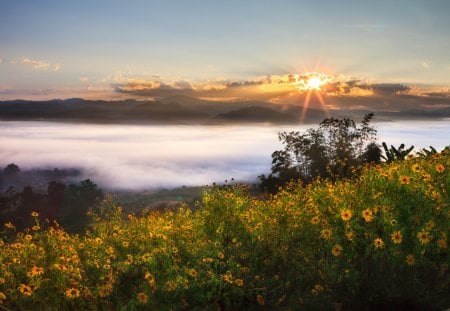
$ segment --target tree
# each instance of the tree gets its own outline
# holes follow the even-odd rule
[[[272,191],[292,179],[299,179],[305,182],[309,182],[318,177],[337,179],[351,175],[353,168],[359,165],[372,162],[379,163],[381,159],[381,149],[376,143],[376,130],[369,124],[373,117],[373,112],[365,115],[359,128],[353,120],[346,118],[342,119],[328,118],[322,121],[317,129],[310,128],[303,134],[297,131],[279,133],[279,139],[284,146],[283,150],[275,151],[272,155],[272,164],[271,173],[267,178],[264,174],[259,177],[263,191]]]
[[[7,175],[15,175],[19,173],[20,171],[20,167],[13,163],[9,163],[4,169],[4,174]]]

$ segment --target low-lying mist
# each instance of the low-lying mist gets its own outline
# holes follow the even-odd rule
[[[276,134],[284,130],[304,130],[312,126],[272,126],[268,125],[234,126],[191,126],[117,125],[103,125],[43,122],[1,121],[0,126],[0,163],[3,167],[9,163],[15,163],[22,169],[45,168],[82,168],[84,178],[90,178],[101,186],[110,189],[122,189],[137,190],[153,188],[204,185],[231,179],[248,182],[256,181],[258,175],[270,172],[271,153],[281,147]],[[397,146],[401,143],[416,146],[415,150],[431,145],[439,150],[450,143],[450,122],[446,120],[433,122],[407,121],[375,123],[378,130],[379,143],[383,141]]]

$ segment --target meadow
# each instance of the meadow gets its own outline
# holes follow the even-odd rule
[[[93,222],[83,235],[69,234],[57,224],[43,219],[37,211],[32,213],[35,226],[17,233],[13,223],[2,224],[0,246],[0,310],[175,310],[192,309],[205,310],[274,309],[340,310],[355,309],[445,309],[450,307],[449,286],[450,281],[448,244],[450,207],[450,154],[447,148],[441,153],[426,157],[411,157],[407,160],[362,168],[350,178],[333,182],[318,179],[307,185],[292,181],[273,195],[263,197],[251,195],[245,185],[229,185],[205,188],[201,200],[190,206],[186,204],[176,210],[158,211],[143,210],[141,214],[125,214],[114,198],[108,197],[90,212]]]

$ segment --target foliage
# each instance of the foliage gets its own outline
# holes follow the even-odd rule
[[[15,233],[14,223],[6,223],[3,230],[15,237],[0,241],[0,306],[10,310],[48,309],[69,310],[141,310],[220,309],[233,310],[262,308],[273,309],[445,309],[450,306],[449,287],[449,259],[448,243],[450,207],[450,152],[364,168],[360,176],[334,182],[318,179],[305,186],[292,182],[267,199],[254,198],[243,186],[214,187],[205,190],[202,201],[193,207],[185,206],[176,211],[156,212],[143,211],[142,216],[124,215],[112,198],[105,198],[100,207],[90,213],[96,222],[92,229],[82,236],[67,233],[56,224],[44,229],[45,222],[38,213],[33,213],[35,224],[23,232]]]
[[[72,232],[75,231],[83,230],[90,219],[86,215],[87,211],[95,205],[99,200],[103,199],[103,191],[94,183],[88,179],[76,184],[70,184],[67,188],[63,183],[52,181],[48,184],[46,193],[35,192],[31,186],[24,187],[22,191],[18,192],[12,187],[8,188],[4,193],[0,193],[0,222],[2,223],[14,220],[16,228],[21,230],[28,226],[32,226],[34,222],[30,214],[33,210],[39,212],[43,218],[47,218],[50,221],[56,220],[65,225],[65,229]]]
[[[403,144],[400,145],[399,148],[395,148],[392,144],[389,149],[384,141],[382,144],[385,152],[385,156],[382,155],[382,158],[387,161],[385,162],[401,161],[405,160],[406,157],[411,153],[414,148],[414,146],[410,146],[409,148],[405,149],[405,145]]]
[[[375,142],[376,130],[369,124],[374,114],[369,112],[364,118],[358,128],[353,120],[346,118],[342,119],[328,118],[321,122],[318,129],[310,128],[305,133],[295,132],[279,132],[279,140],[285,145],[283,150],[275,151],[272,155],[272,164],[271,173],[267,178],[264,174],[260,176],[262,189],[272,193],[281,185],[292,180],[300,179],[304,182],[309,182],[317,177],[337,179],[350,176],[355,168],[361,164],[373,162],[379,163],[381,154],[380,148]]]

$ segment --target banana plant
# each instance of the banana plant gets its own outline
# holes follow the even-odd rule
[[[381,156],[385,161],[389,163],[395,161],[401,161],[405,159],[411,152],[414,148],[414,146],[408,147],[410,148],[405,149],[405,145],[403,143],[397,148],[395,148],[392,144],[389,149],[384,141],[382,145],[386,154]]]
[[[426,157],[431,156],[438,153],[436,149],[434,147],[430,146],[429,145],[430,150],[426,149],[427,148],[422,148],[417,154],[421,157]]]

